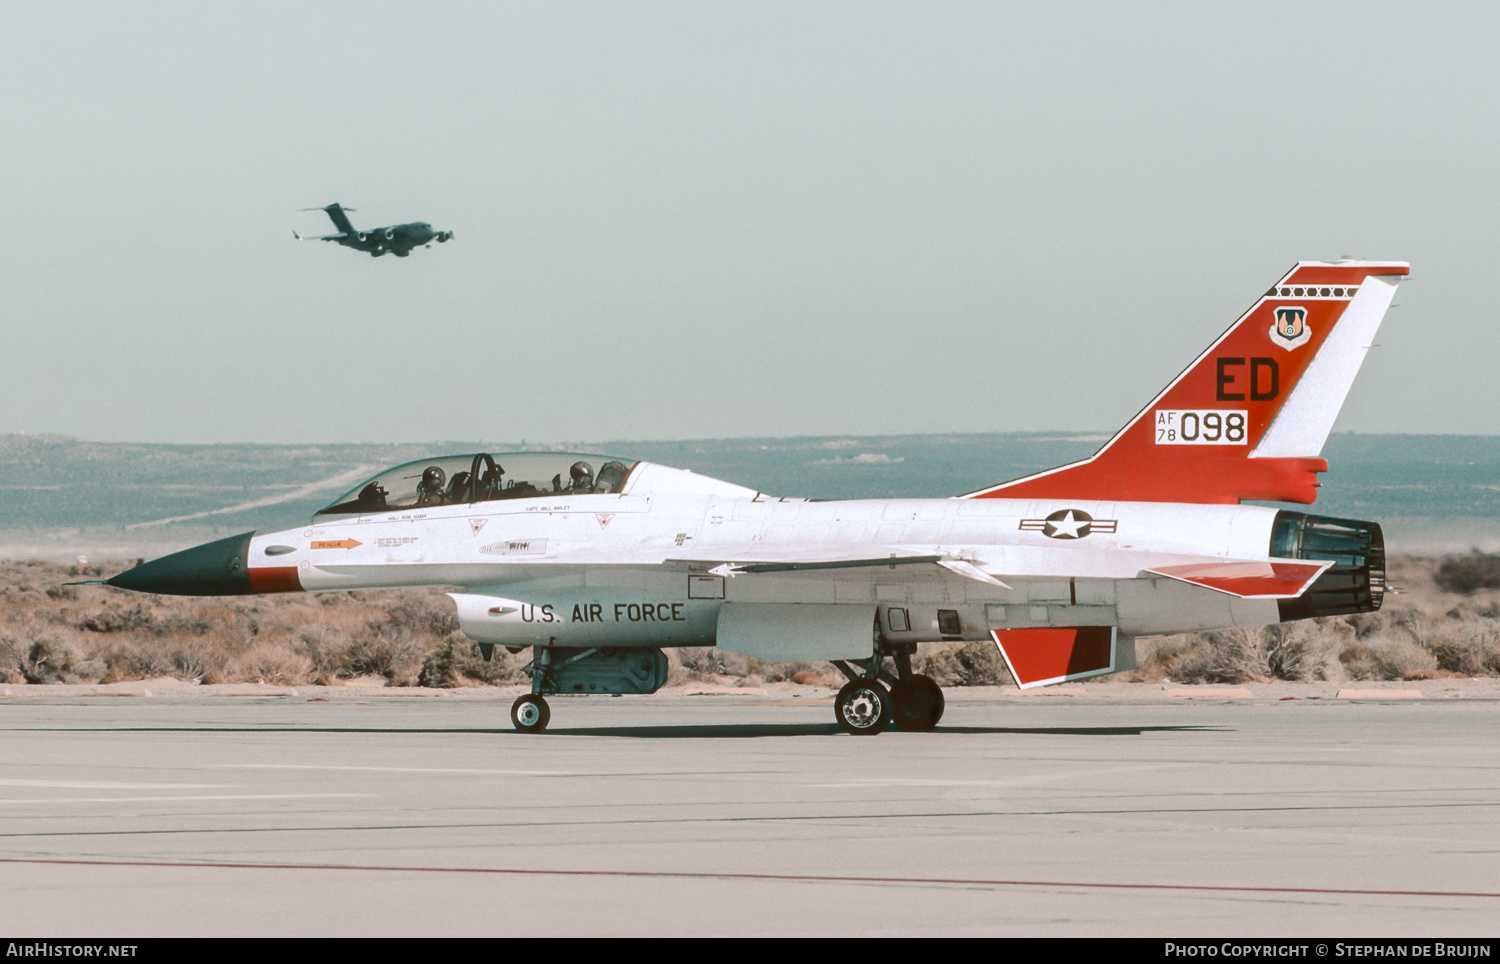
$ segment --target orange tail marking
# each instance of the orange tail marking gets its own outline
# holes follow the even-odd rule
[[[970,494],[967,498],[1038,498],[1075,500],[1222,503],[1256,500],[1313,503],[1326,460],[1318,456],[1249,458],[1343,315],[1367,276],[1405,276],[1410,269],[1402,263],[1351,262],[1338,264],[1299,263],[1092,458]],[[1332,401],[1334,413],[1343,396]]]

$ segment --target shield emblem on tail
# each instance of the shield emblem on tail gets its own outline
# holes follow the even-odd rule
[[[1274,323],[1270,332],[1274,343],[1287,350],[1293,349],[1305,343],[1311,337],[1311,331],[1306,322],[1307,310],[1303,307],[1280,307],[1275,310]]]

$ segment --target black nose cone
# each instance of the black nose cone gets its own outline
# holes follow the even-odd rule
[[[174,553],[128,570],[106,581],[106,585],[136,591],[162,594],[207,596],[252,594],[247,571],[248,551],[253,532],[242,534]]]

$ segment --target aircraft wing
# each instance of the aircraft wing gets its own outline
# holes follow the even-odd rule
[[[719,575],[731,576],[760,573],[809,571],[935,564],[964,577],[1006,588],[1011,588],[967,561],[944,553],[921,552],[893,547],[882,547],[887,555],[872,556],[869,544],[844,548],[826,547],[801,551],[782,551],[764,556],[750,555],[749,559],[739,554],[729,559],[722,555],[706,558],[673,558],[666,562],[715,562],[719,564],[709,571]]]
[[[1253,599],[1278,599],[1295,598],[1303,594],[1333,563],[1328,561],[1291,560],[1279,559],[1257,561],[1215,559],[1196,563],[1161,566],[1144,571],[1207,588],[1240,598]]]
[[[298,240],[308,240],[335,241],[345,239],[351,236],[345,233],[339,233],[325,236],[305,237],[293,230],[294,238]]]

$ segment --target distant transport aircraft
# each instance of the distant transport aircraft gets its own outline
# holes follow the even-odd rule
[[[530,651],[531,692],[514,702],[511,721],[524,733],[548,726],[547,694],[652,693],[667,681],[666,647],[709,646],[774,662],[829,660],[849,679],[835,700],[835,720],[849,734],[931,729],[944,713],[942,689],[912,666],[920,642],[988,641],[996,645],[1021,688],[1131,670],[1138,637],[1264,624],[1377,610],[1385,590],[1384,544],[1379,525],[1252,505],[1241,501],[1312,503],[1327,462],[1319,455],[1407,263],[1299,262],[1092,458],[957,497],[835,501],[779,497],[663,465],[587,454],[474,453],[416,461],[380,473],[291,530],[239,535],[157,559],[106,580],[113,587],[153,592],[207,596],[451,585],[461,626],[488,658],[496,646]]]
[[[430,247],[433,241],[444,243],[452,239],[453,231],[436,231],[426,222],[414,222],[360,231],[354,228],[346,213],[355,209],[346,209],[336,202],[325,207],[303,209],[325,211],[340,232],[335,234],[305,238],[293,230],[294,238],[301,240],[333,241],[341,245],[369,253],[374,258],[390,252],[398,257],[406,257],[417,246]]]

